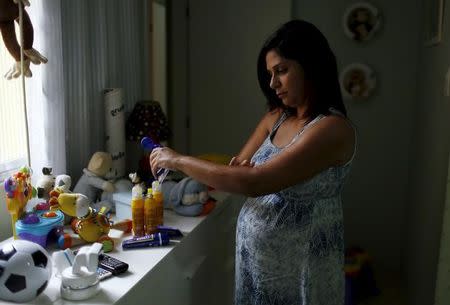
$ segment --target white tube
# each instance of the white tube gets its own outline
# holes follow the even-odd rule
[[[125,117],[124,113],[123,90],[120,88],[109,88],[104,90],[105,127],[106,149],[112,156],[113,162],[111,171],[105,176],[109,179],[124,177],[126,169],[126,159],[125,148],[126,144],[125,133]]]

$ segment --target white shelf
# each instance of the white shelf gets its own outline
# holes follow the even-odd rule
[[[228,209],[233,206],[233,211],[238,209],[233,205],[242,205],[244,197],[230,195],[217,192],[212,195],[218,199],[216,206],[208,216],[190,217],[180,216],[169,210],[164,211],[164,225],[175,227],[181,230],[185,235],[181,241],[164,247],[122,250],[121,241],[131,236],[122,236],[120,231],[111,230],[110,236],[115,240],[116,245],[114,250],[108,254],[129,264],[129,270],[125,274],[107,279],[101,282],[101,291],[93,298],[78,302],[61,299],[59,291],[60,287],[60,280],[53,275],[48,286],[41,295],[28,304],[45,305],[94,304],[98,305],[105,304],[127,304],[150,303],[154,303],[159,305],[168,304],[176,304],[174,300],[196,299],[203,293],[195,287],[201,287],[196,282],[205,280],[202,276],[208,265],[210,255],[215,255],[213,250],[217,246],[212,243],[223,243],[228,241],[218,240],[214,242],[217,228],[228,222],[219,215],[229,215],[229,213],[222,213],[224,209]],[[222,271],[210,270],[211,274],[215,274],[219,277],[223,276]],[[0,304],[17,304],[3,301]],[[228,247],[234,247],[230,240]],[[224,262],[224,266],[230,264]]]

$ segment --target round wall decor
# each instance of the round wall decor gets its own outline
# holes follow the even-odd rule
[[[372,5],[366,2],[360,2],[352,5],[347,8],[344,14],[343,19],[343,23],[344,31],[348,37],[352,39],[357,42],[362,42],[370,40],[378,30],[381,25],[381,15],[378,9]]]
[[[340,81],[342,93],[344,98],[354,100],[362,100],[366,99],[371,96],[376,86],[376,78],[375,74],[372,69],[368,66],[364,64],[360,63],[352,63],[343,69],[340,75]]]

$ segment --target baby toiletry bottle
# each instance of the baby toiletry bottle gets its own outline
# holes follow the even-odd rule
[[[155,202],[157,213],[157,225],[163,225],[164,219],[164,215],[163,196],[161,190],[161,186],[159,182],[157,181],[152,182],[153,196]]]
[[[145,231],[146,235],[154,233],[157,231],[157,212],[154,198],[152,188],[149,188],[147,194],[144,204],[144,215]]]
[[[132,227],[133,235],[136,236],[143,236],[145,232],[144,229],[144,200],[142,196],[141,188],[139,186],[139,188],[135,186],[132,190],[131,210],[132,214]]]

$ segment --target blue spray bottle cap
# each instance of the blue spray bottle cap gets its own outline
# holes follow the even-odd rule
[[[146,150],[150,151],[154,149],[155,148],[162,147],[162,145],[158,143],[156,143],[149,137],[143,137],[141,140],[141,146]],[[169,171],[166,169],[162,169],[162,168],[158,170],[157,174],[159,183],[162,183]]]
[[[160,147],[162,146],[158,143],[156,143],[149,137],[143,137],[141,140],[141,145],[145,150],[149,150],[149,151],[154,149],[155,148]]]

